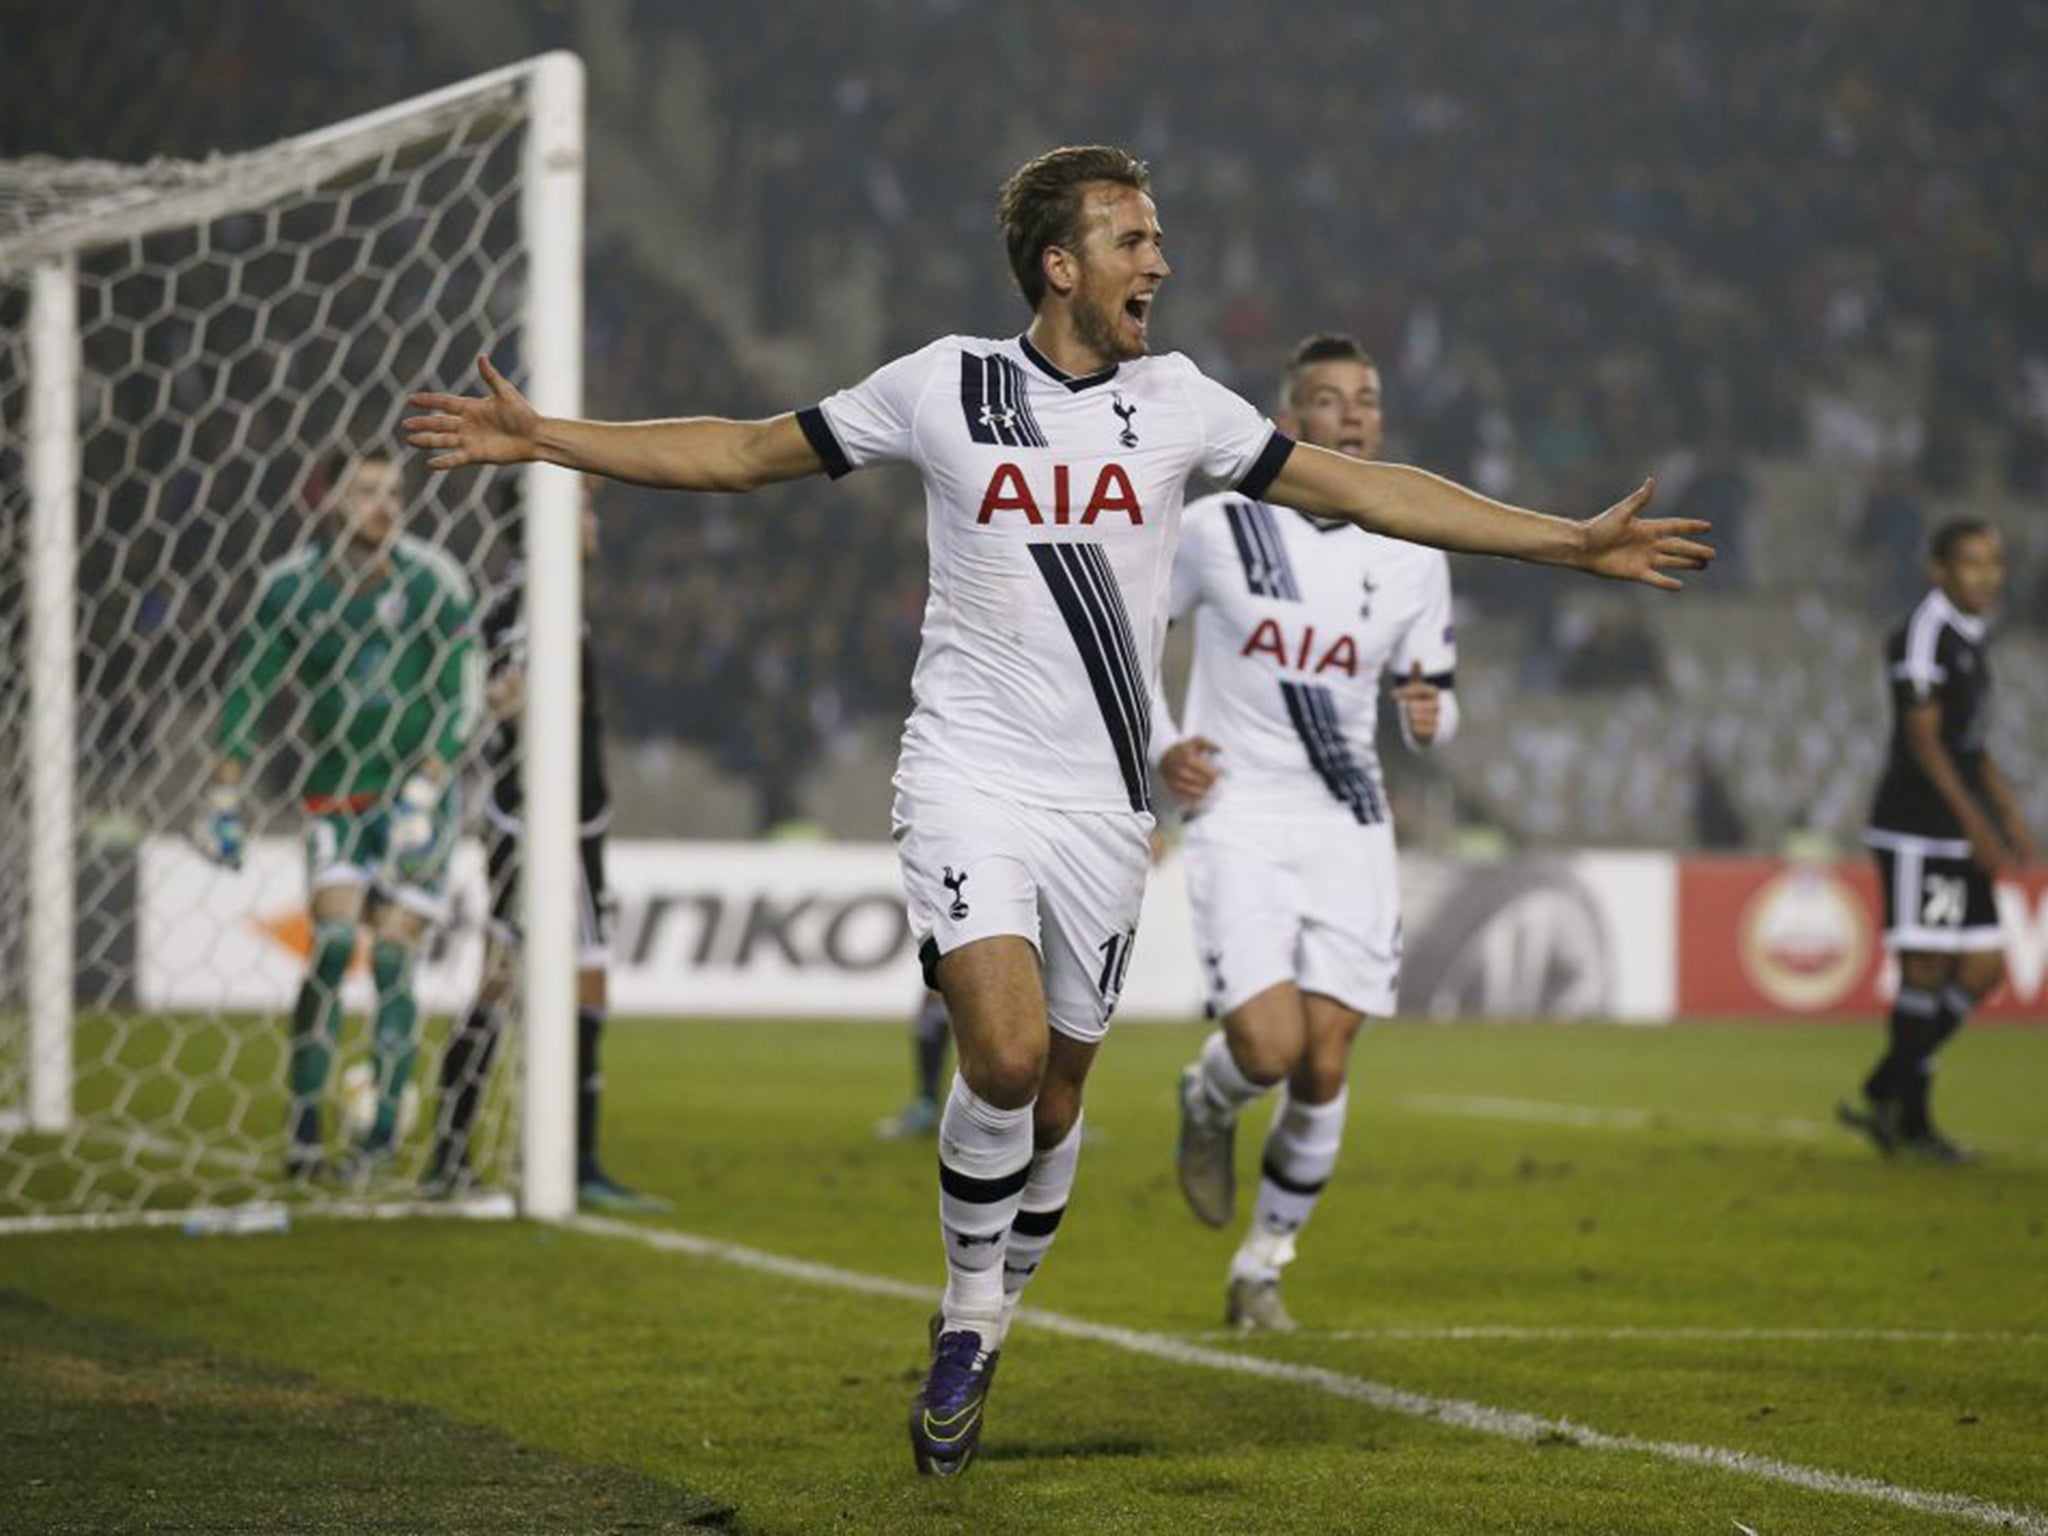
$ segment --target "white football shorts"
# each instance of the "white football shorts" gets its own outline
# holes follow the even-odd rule
[[[1193,923],[1211,1009],[1220,1018],[1270,987],[1289,981],[1367,1015],[1385,1017],[1395,1012],[1403,947],[1394,835],[1390,822],[1362,825],[1346,816],[1275,818],[1224,813],[1197,816],[1187,825],[1186,858]]]
[[[998,935],[1022,936],[1038,951],[1050,1026],[1063,1034],[1090,1044],[1103,1039],[1130,961],[1149,864],[1150,817],[1140,812],[1086,812],[1020,804],[955,787],[935,796],[899,787],[893,810],[893,838],[897,846],[911,924],[929,983],[938,959],[967,943]]]

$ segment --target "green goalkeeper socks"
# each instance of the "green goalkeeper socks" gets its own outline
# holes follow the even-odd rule
[[[380,939],[372,947],[372,967],[377,999],[373,1027],[372,1050],[378,1095],[375,1122],[367,1145],[378,1150],[389,1148],[396,1141],[400,1102],[412,1071],[416,1049],[417,1008],[412,993],[413,952],[407,945]]]
[[[321,1098],[331,1068],[342,985],[356,936],[353,923],[323,922],[315,928],[311,960],[295,1005],[288,1071],[290,1136],[295,1146],[316,1148],[321,1140]]]

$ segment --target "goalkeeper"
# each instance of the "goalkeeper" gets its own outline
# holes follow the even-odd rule
[[[315,534],[300,550],[266,570],[238,645],[219,725],[220,760],[194,835],[201,851],[217,863],[239,869],[246,839],[242,794],[258,744],[288,733],[300,759],[295,788],[303,806],[312,931],[310,962],[294,1008],[289,1065],[287,1177],[304,1182],[323,1173],[322,1099],[335,1048],[342,986],[361,928],[368,928],[375,997],[372,1049],[377,1098],[374,1122],[340,1170],[360,1182],[391,1157],[416,1047],[415,961],[430,927],[446,917],[448,867],[456,815],[454,773],[472,716],[470,584],[448,555],[400,532],[403,473],[391,456],[374,451],[339,455],[326,467]],[[265,725],[275,702],[289,722],[275,732]]]

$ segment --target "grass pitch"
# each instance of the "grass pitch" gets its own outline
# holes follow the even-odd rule
[[[618,1024],[608,1038],[607,1158],[617,1174],[675,1199],[675,1215],[631,1230],[696,1234],[824,1267],[802,1279],[762,1272],[745,1254],[681,1254],[592,1229],[302,1220],[288,1236],[200,1239],[156,1231],[0,1239],[0,1529],[985,1531],[1846,1532],[2048,1528],[2048,1128],[2038,1112],[2048,1033],[1968,1030],[1947,1052],[1937,1103],[1951,1129],[1990,1154],[1972,1169],[1887,1164],[1826,1120],[1876,1048],[1874,1030],[1393,1027],[1369,1032],[1356,1052],[1350,1140],[1286,1286],[1302,1335],[1249,1343],[1220,1334],[1223,1270],[1236,1236],[1203,1230],[1181,1208],[1171,1173],[1174,1074],[1200,1038],[1194,1028],[1120,1028],[1098,1065],[1077,1197],[1031,1304],[1141,1337],[1022,1325],[1012,1334],[979,1465],[950,1486],[914,1478],[902,1428],[940,1267],[930,1144],[879,1144],[869,1129],[901,1096],[908,1047],[902,1031],[842,1025]],[[1955,1501],[1953,1514],[1872,1496],[1861,1478]],[[1729,1467],[1736,1456],[1820,1475],[1799,1487]],[[1265,1378],[1221,1367],[1212,1354],[1275,1363]],[[1262,1126],[1253,1122],[1238,1149],[1248,1181]]]

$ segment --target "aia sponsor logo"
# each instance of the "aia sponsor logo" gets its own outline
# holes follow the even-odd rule
[[[987,525],[1001,514],[1021,515],[1030,526],[1092,526],[1104,515],[1124,515],[1133,527],[1144,525],[1144,516],[1135,490],[1125,467],[1113,461],[1103,464],[1084,499],[1076,496],[1077,482],[1072,468],[1062,463],[1050,466],[1050,477],[1035,486],[1019,464],[1006,461],[995,467],[980,503],[976,524]]]
[[[1298,635],[1291,635],[1278,618],[1261,619],[1240,649],[1242,657],[1265,656],[1280,668],[1315,675],[1336,671],[1350,678],[1358,677],[1361,665],[1357,643],[1350,634],[1339,633],[1333,638],[1319,635],[1314,624],[1303,625]]]

